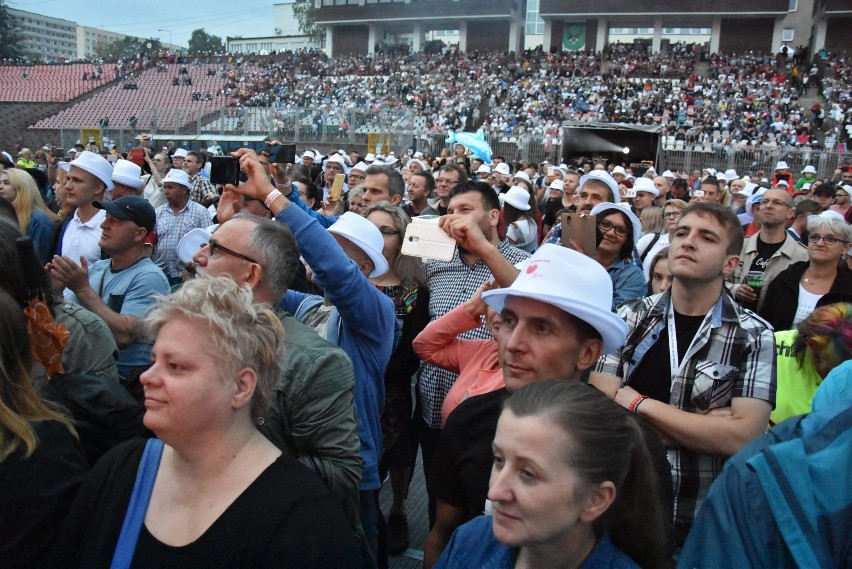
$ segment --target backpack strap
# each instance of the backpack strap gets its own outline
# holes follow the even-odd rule
[[[639,256],[640,263],[644,261],[649,252],[654,246],[661,237],[661,233],[656,233],[653,239],[645,249]]]

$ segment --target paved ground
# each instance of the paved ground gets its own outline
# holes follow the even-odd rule
[[[422,568],[423,548],[428,532],[427,495],[422,470],[422,460],[419,453],[414,474],[410,488],[406,506],[409,528],[410,547],[403,555],[396,557],[391,557],[389,564],[390,569],[418,569]],[[380,492],[380,502],[383,512],[387,516],[392,500],[390,482],[386,481]]]

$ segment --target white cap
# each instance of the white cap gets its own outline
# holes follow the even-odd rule
[[[173,182],[184,186],[189,189],[193,188],[187,173],[181,169],[177,168],[173,168],[168,171],[166,175],[162,180],[163,184],[167,182]]]
[[[507,176],[511,175],[511,173],[509,165],[501,162],[494,167],[493,172],[500,174]]]
[[[816,168],[812,165],[807,165],[802,171],[802,173],[811,173],[816,174],[817,172]]]
[[[482,294],[483,301],[498,313],[502,311],[509,297],[529,298],[552,306],[587,323],[599,333],[603,340],[603,353],[608,353],[616,350],[624,345],[628,329],[626,323],[611,311],[613,294],[612,282],[606,270],[595,260],[574,250],[554,244],[544,244],[533,254],[510,287],[487,291]],[[570,275],[572,286],[566,286],[566,275]]]
[[[775,170],[786,170],[790,168],[786,162],[786,161],[780,161],[776,163]]]
[[[593,207],[590,213],[592,215],[602,217],[609,211],[617,211],[627,216],[631,223],[632,227],[632,237],[634,246],[641,236],[641,222],[637,216],[633,213],[628,204],[622,203],[603,202]]]
[[[112,177],[113,167],[106,159],[95,153],[88,151],[82,151],[72,162],[60,162],[59,167],[68,173],[71,167],[76,167],[88,172],[103,182],[106,187],[106,191],[111,191],[114,187],[111,177]]]
[[[371,279],[385,274],[388,270],[388,262],[382,254],[384,239],[378,228],[364,217],[354,212],[345,212],[333,225],[328,228],[329,232],[343,236],[361,249],[370,258],[374,265],[373,271],[368,275]]]
[[[580,178],[578,187],[581,188],[590,180],[595,180],[603,182],[608,185],[613,195],[613,203],[620,203],[621,199],[617,182],[612,177],[610,174],[603,170],[593,170]]]
[[[203,246],[208,243],[212,235],[207,229],[201,228],[196,228],[191,230],[179,240],[177,251],[178,256],[181,262],[185,264],[191,262],[196,252]]]
[[[522,187],[518,186],[513,186],[504,194],[500,194],[499,198],[502,203],[507,203],[518,210],[527,211],[531,208],[529,204],[530,196],[528,191]]]
[[[657,189],[653,182],[650,178],[643,177],[636,179],[633,185],[633,189],[636,193],[643,192],[652,194],[655,198],[659,196],[660,192],[658,188]]]
[[[111,178],[113,182],[125,185],[137,189],[143,187],[144,182],[141,178],[141,168],[136,164],[128,160],[120,159],[115,162]]]
[[[513,179],[520,179],[525,181],[531,184],[532,183],[528,175],[523,171],[519,171],[514,174]]]
[[[488,165],[484,164],[482,164],[476,171],[477,174],[489,174],[491,173],[491,169]]]

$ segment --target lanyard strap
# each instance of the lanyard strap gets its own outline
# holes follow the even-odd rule
[[[675,312],[673,307],[673,303],[670,302],[667,312],[667,327],[669,346],[670,365],[671,375],[671,384],[674,385],[675,379],[682,371],[682,366],[686,363],[680,361],[676,331]],[[698,336],[697,332],[692,339],[684,355],[688,354]],[[712,308],[705,317],[698,329],[699,333],[703,327],[707,319],[712,315]]]

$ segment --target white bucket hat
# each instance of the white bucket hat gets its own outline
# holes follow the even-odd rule
[[[673,172],[671,170],[667,170],[662,173],[662,176],[671,179],[676,179],[677,175]]]
[[[525,211],[529,210],[530,208],[529,202],[530,196],[529,192],[522,187],[518,186],[512,186],[506,193],[499,196],[501,203],[507,203],[513,207],[520,210]]]
[[[637,216],[633,213],[628,204],[622,203],[617,204],[609,202],[604,202],[594,206],[589,214],[601,217],[608,211],[617,211],[624,214],[629,220],[632,226],[632,237],[634,245],[642,235],[641,222]]]
[[[559,179],[554,179],[547,188],[560,191],[564,191],[564,181]]]
[[[817,172],[816,168],[812,165],[807,165],[802,171],[802,173],[809,173],[816,174]]]
[[[72,166],[77,167],[93,175],[106,185],[106,191],[111,191],[114,187],[112,180],[113,167],[106,159],[95,153],[88,151],[82,151],[71,163],[60,162],[59,167],[65,171],[68,172]]]
[[[343,236],[361,249],[373,261],[374,269],[368,276],[372,278],[380,276],[386,273],[389,267],[386,258],[381,254],[384,246],[384,240],[380,231],[372,222],[354,212],[345,212],[327,231]]]
[[[365,162],[370,163],[376,160],[376,158],[375,154],[371,153],[369,153],[365,156],[364,160]]]
[[[753,207],[754,203],[759,202],[763,194],[767,191],[767,188],[759,187],[752,194],[747,200],[745,208],[748,215],[752,215]]]
[[[173,154],[173,158],[179,158],[183,157],[184,158],[186,157],[188,153],[186,149],[182,148],[178,148]]]
[[[534,254],[510,287],[487,291],[482,294],[483,301],[500,314],[509,297],[527,298],[553,306],[587,323],[599,333],[603,340],[603,353],[610,353],[624,345],[628,329],[626,323],[611,311],[613,293],[611,280],[605,269],[596,261],[576,251],[554,244],[544,244]],[[571,281],[569,286],[565,283],[568,277]]]
[[[597,180],[606,183],[610,189],[613,195],[613,203],[620,203],[621,199],[617,182],[614,179],[610,174],[603,170],[593,170],[579,179],[579,189],[583,187],[585,183],[591,180]]]
[[[776,171],[781,170],[788,170],[789,168],[788,164],[784,161],[780,161],[776,163],[775,169]]]
[[[624,167],[620,166],[615,166],[612,171],[612,175],[619,174],[620,174],[626,177],[627,173]]]
[[[137,189],[141,188],[145,184],[141,177],[141,168],[136,164],[128,160],[120,159],[115,162],[111,178],[113,182],[117,183]]]
[[[654,185],[653,181],[649,178],[642,177],[635,180],[633,187],[634,193],[643,192],[652,194],[655,198],[659,196],[660,192],[658,188]]]
[[[525,181],[528,183],[532,184],[532,183],[529,177],[526,173],[526,172],[521,171],[517,171],[513,177],[513,181],[515,179],[520,179]]]
[[[350,169],[350,173],[353,170],[357,170],[361,172],[366,173],[366,172],[369,167],[369,165],[362,161],[360,161],[354,166]]]
[[[328,164],[332,162],[339,164],[343,168],[344,174],[349,172],[350,168],[342,156],[338,154],[334,154],[324,161],[323,166],[323,171],[326,171]]]
[[[477,174],[490,174],[491,172],[491,168],[487,165],[482,163],[476,171]]]
[[[726,169],[724,176],[728,183],[734,180],[739,179],[739,176],[735,169],[728,169],[727,171]]]
[[[189,189],[193,188],[187,173],[181,169],[177,168],[173,168],[168,171],[166,175],[162,180],[163,184],[167,182],[173,182],[184,186]]]

